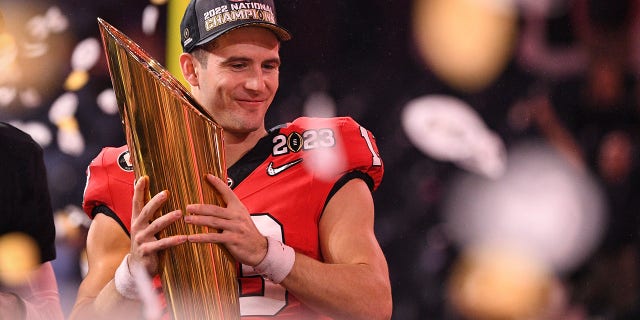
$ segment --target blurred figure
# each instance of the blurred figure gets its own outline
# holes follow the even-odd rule
[[[572,294],[574,299],[585,305],[589,316],[601,316],[607,319],[636,319],[640,317],[640,307],[638,237],[640,221],[636,212],[640,201],[637,159],[638,138],[640,131],[640,112],[638,100],[638,77],[633,63],[638,58],[632,40],[637,37],[634,31],[638,24],[638,2],[633,0],[611,2],[600,0],[572,0],[570,16],[577,45],[587,53],[583,71],[561,79],[541,78],[542,88],[531,97],[513,108],[512,112],[527,120],[530,129],[549,142],[576,166],[595,175],[604,191],[606,198],[609,222],[599,249],[587,263],[571,277],[574,287]]]
[[[547,52],[549,60],[557,61],[558,69],[550,66],[536,68],[535,61],[529,61],[526,49],[521,50],[521,59],[533,74],[539,77],[539,84],[534,93],[523,103],[517,105],[511,110],[522,122],[515,120],[520,128],[527,127],[536,131],[578,166],[586,166],[597,150],[600,139],[608,132],[622,126],[633,128],[640,123],[636,90],[637,76],[631,67],[634,52],[628,43],[637,19],[636,1],[630,0],[620,1],[612,3],[600,0],[578,0],[571,3],[569,16],[573,34],[577,43],[565,51]],[[531,47],[530,41],[525,33],[522,47]],[[586,53],[584,60],[579,56],[578,51]],[[580,61],[581,67],[573,66]],[[562,69],[571,67],[572,71]]]
[[[577,286],[575,290],[578,294],[576,298],[590,307],[590,314],[606,316],[612,319],[637,319],[640,315],[640,275],[639,238],[638,228],[640,221],[637,213],[640,203],[637,164],[637,143],[633,138],[638,135],[629,130],[617,129],[609,132],[599,141],[598,148],[593,160],[593,164],[608,199],[610,223],[598,253],[586,267],[576,277]]]
[[[602,138],[597,151],[594,165],[601,183],[608,194],[610,210],[612,215],[611,230],[608,240],[614,247],[616,243],[624,245],[638,241],[638,233],[639,217],[636,213],[640,201],[638,192],[637,169],[637,160],[636,147],[631,133],[625,130],[613,130]]]
[[[522,25],[517,53],[517,62],[524,69],[538,77],[550,79],[560,79],[575,75],[583,71],[587,60],[586,50],[570,32],[564,30],[567,25],[571,26],[570,18],[567,12],[570,5],[563,1],[556,1],[553,6],[542,9],[525,7],[522,16]],[[558,24],[563,30],[557,31]]]
[[[56,258],[55,243],[55,229],[47,182],[46,169],[44,165],[42,149],[29,135],[6,123],[0,123],[0,207],[0,319],[64,319],[60,303],[57,282],[50,262]]]
[[[536,76],[549,80],[565,79],[585,72],[590,56],[597,52],[612,56],[630,67],[636,74],[640,69],[640,39],[636,35],[640,27],[637,17],[640,8],[636,0],[611,1],[593,0],[534,1],[523,7],[522,26],[517,60],[520,66]]]

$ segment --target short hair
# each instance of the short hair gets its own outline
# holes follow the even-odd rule
[[[191,53],[200,64],[206,69],[208,60],[208,56],[207,53],[211,52],[217,45],[216,39],[195,48],[193,50]]]

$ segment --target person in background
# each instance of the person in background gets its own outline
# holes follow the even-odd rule
[[[0,122],[0,242],[2,242],[2,250],[16,250],[33,248],[32,252],[22,252],[16,256],[33,257],[32,265],[26,261],[2,261],[0,268],[0,319],[65,319],[60,303],[57,283],[51,262],[56,258],[55,241],[55,229],[42,148],[26,133],[6,123]],[[9,264],[29,267],[25,270],[15,270]],[[19,277],[8,277],[22,271],[26,274]],[[11,252],[2,252],[4,257]]]
[[[530,97],[524,100],[533,131],[537,131],[542,138],[553,146],[573,164],[596,178],[604,194],[607,207],[607,222],[599,246],[591,257],[567,279],[571,282],[571,300],[584,306],[588,317],[605,317],[609,319],[637,319],[640,315],[640,222],[637,212],[640,196],[640,172],[638,168],[638,152],[640,145],[640,100],[638,95],[640,84],[637,71],[638,51],[633,45],[637,42],[637,32],[640,10],[639,1],[628,0],[612,2],[601,0],[577,0],[571,2],[570,20],[574,28],[576,42],[583,52],[582,70],[557,79],[550,79]]]

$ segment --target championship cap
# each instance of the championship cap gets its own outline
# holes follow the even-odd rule
[[[231,30],[245,26],[257,26],[267,28],[276,34],[280,41],[285,41],[291,39],[291,34],[285,29],[277,25],[275,8],[273,0],[191,0],[186,9],[180,26],[182,47],[184,52],[190,52],[196,47],[204,44]]]

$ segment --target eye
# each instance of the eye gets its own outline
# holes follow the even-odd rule
[[[247,64],[242,62],[236,62],[231,64],[230,63],[231,68],[236,69],[238,70],[243,69],[247,66]]]
[[[279,66],[279,64],[277,63],[267,63],[262,65],[265,70],[278,70]]]

